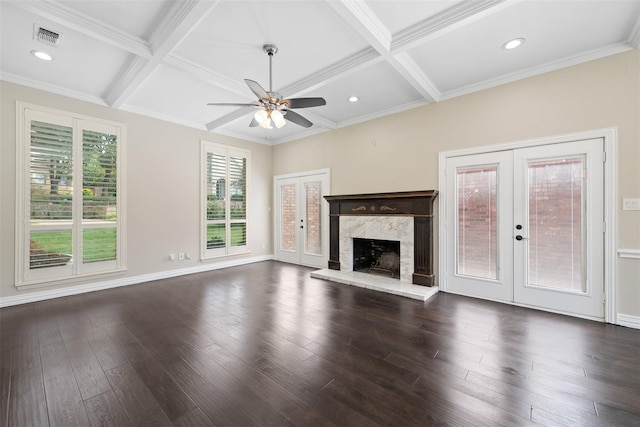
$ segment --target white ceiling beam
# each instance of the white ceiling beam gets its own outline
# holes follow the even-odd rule
[[[222,74],[215,72],[208,68],[175,54],[170,54],[164,59],[164,63],[176,69],[187,73],[203,82],[212,86],[218,87],[246,98],[251,94],[246,84],[236,79],[232,79]]]
[[[363,1],[353,0],[341,0],[339,1],[327,1],[327,4],[333,8],[341,17],[377,51],[382,55],[391,50],[391,33],[384,25],[377,16]]]
[[[391,45],[391,49],[394,54],[411,48],[418,44],[422,44],[432,39],[486,17],[507,7],[516,4],[523,0],[465,0],[401,31],[394,35]]]
[[[359,72],[368,67],[382,60],[382,59],[374,49],[370,48],[366,48],[340,61],[314,73],[305,78],[291,84],[281,89],[280,92],[286,97],[293,97],[316,90],[331,83],[354,73]]]
[[[134,54],[140,57],[147,58],[151,58],[151,49],[148,43],[144,40],[109,25],[103,21],[98,20],[79,12],[68,6],[54,1],[37,0],[13,2],[14,4],[29,12],[66,27],[85,35],[115,47]]]
[[[416,63],[409,54],[405,52],[401,52],[388,61],[400,75],[409,83],[429,102],[437,102],[440,100],[441,94],[439,90],[436,86]]]
[[[105,95],[106,102],[113,108],[119,108],[126,100],[153,72],[160,64],[196,27],[220,1],[213,2],[205,0],[187,0],[173,3],[173,7],[157,25],[157,29],[150,38],[150,42],[152,49],[152,56],[148,59],[140,57],[135,58],[124,73],[116,79]]]
[[[249,114],[254,108],[246,107],[241,107],[221,117],[206,124],[206,128],[208,131],[212,131],[242,117],[246,115],[247,117],[247,126],[251,120]]]

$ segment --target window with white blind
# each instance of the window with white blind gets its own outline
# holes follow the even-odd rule
[[[124,125],[36,106],[18,103],[17,196],[18,194],[16,253],[16,286],[24,286],[124,270],[122,229],[124,223],[120,181],[122,177],[120,166],[124,140]]]
[[[205,141],[202,141],[202,244],[201,256],[203,259],[243,253],[248,253],[247,238],[247,189],[249,162],[249,152]]]

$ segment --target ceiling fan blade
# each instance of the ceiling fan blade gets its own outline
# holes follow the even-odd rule
[[[246,103],[209,103],[206,105],[213,106],[226,106],[245,107],[258,107],[259,105],[260,104],[250,103],[252,104]]]
[[[254,118],[253,117],[251,123],[250,121],[249,127],[254,127],[259,126],[259,122]]]
[[[291,110],[287,110],[286,112],[285,119],[303,127],[308,128],[310,127],[314,124],[308,120],[307,119]]]
[[[289,108],[293,109],[298,108],[306,108],[326,105],[326,99],[319,97],[313,97],[309,98],[297,98],[285,99],[279,104],[285,108]]]
[[[266,91],[261,87],[261,85],[254,81],[249,79],[245,79],[244,81],[255,95],[260,99],[269,102],[270,98]]]

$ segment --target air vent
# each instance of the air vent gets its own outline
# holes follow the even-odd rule
[[[34,39],[50,46],[57,47],[61,45],[63,35],[60,33],[43,27],[35,23],[34,28]]]

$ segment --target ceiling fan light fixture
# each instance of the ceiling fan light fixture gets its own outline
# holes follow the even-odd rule
[[[355,96],[350,96],[348,99],[349,102],[354,103],[358,101],[359,99],[359,97]]]
[[[520,46],[524,43],[525,39],[523,38],[515,38],[502,45],[503,49],[508,50],[514,49]]]
[[[275,125],[278,129],[283,127],[286,123],[286,121],[283,114],[278,110],[273,110],[270,115],[271,119]]]

